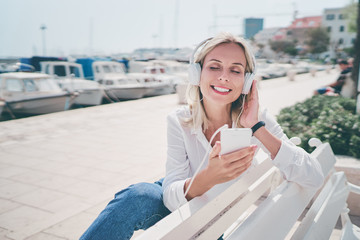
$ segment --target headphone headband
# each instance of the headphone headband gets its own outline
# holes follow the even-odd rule
[[[194,61],[195,55],[199,48],[212,39],[213,39],[213,37],[209,37],[211,38],[208,38],[199,43],[195,48],[192,53],[190,57],[190,64],[193,63],[194,63]]]

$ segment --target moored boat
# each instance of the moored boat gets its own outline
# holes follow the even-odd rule
[[[103,85],[108,96],[114,100],[133,99],[138,99],[144,97],[148,92],[149,87],[142,83],[136,79],[131,77],[123,71],[121,63],[110,61],[96,61],[92,63],[92,67],[95,81],[96,81]],[[138,77],[143,80],[144,75]]]
[[[50,75],[54,75],[56,80],[60,87],[64,90],[75,91],[79,91],[79,96],[75,99],[75,104],[82,105],[101,105],[104,94],[104,88],[98,83],[94,81],[84,79],[82,67],[80,64],[70,62],[62,61],[50,61],[48,62],[41,62],[41,71]]]
[[[76,98],[76,93],[67,92],[62,90],[51,77],[50,75],[39,73],[14,72],[12,73],[6,73],[0,74],[0,98],[4,101],[3,111],[8,111],[11,115],[16,114],[21,114],[32,115],[43,114],[61,111],[68,110]]]

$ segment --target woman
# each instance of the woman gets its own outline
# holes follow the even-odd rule
[[[200,68],[198,73],[200,80],[199,86],[195,85],[189,87],[188,95],[189,107],[175,111],[168,116],[168,153],[166,175],[163,186],[161,180],[153,184],[147,183],[135,184],[116,194],[114,199],[110,202],[80,239],[108,239],[130,239],[135,230],[148,228],[167,215],[172,211],[193,198],[201,195],[211,188],[221,191],[250,167],[257,147],[261,147],[270,153],[275,165],[279,167],[286,179],[297,182],[303,186],[318,187],[322,184],[323,178],[319,163],[310,157],[305,151],[293,145],[283,133],[278,124],[265,112],[260,115],[258,113],[259,108],[256,85],[252,85],[251,94],[245,98],[246,94],[242,94],[245,76],[251,79],[252,75],[245,75],[254,71],[253,56],[243,39],[229,34],[221,34],[207,42],[197,55],[196,62],[200,63]],[[252,139],[253,145],[244,149],[225,155],[219,156],[221,148],[218,134],[214,136],[215,140],[211,142],[212,149],[208,157],[208,148],[210,137],[224,124],[240,127],[258,127]],[[208,163],[203,166],[190,187],[191,180],[202,159],[208,158]],[[262,119],[266,125],[256,124]]]
[[[163,185],[164,192],[163,196],[165,206],[172,211],[193,198],[201,195],[213,188],[212,194],[217,194],[225,189],[251,166],[257,148],[261,148],[269,154],[275,166],[279,168],[287,180],[296,182],[305,187],[320,187],[323,181],[323,177],[320,164],[302,149],[297,147],[291,143],[275,120],[266,112],[259,113],[258,93],[255,80],[249,95],[245,97],[243,89],[245,81],[245,77],[252,82],[251,75],[254,71],[255,65],[252,53],[244,40],[227,33],[222,33],[206,42],[196,57],[195,62],[200,64],[201,69],[199,85],[195,82],[188,90],[189,108],[178,110],[168,116],[168,154],[165,179]],[[221,146],[220,141],[220,134],[216,134],[216,130],[220,128],[225,124],[234,127],[253,128],[252,146],[244,148],[228,154],[220,155]],[[207,159],[207,163],[201,166],[201,159],[207,155],[207,150],[209,143],[212,149]],[[202,170],[194,178],[194,174],[198,168]],[[209,142],[214,133],[214,141]]]

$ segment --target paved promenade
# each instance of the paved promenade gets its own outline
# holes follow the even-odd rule
[[[78,239],[85,230],[117,192],[132,183],[143,181],[154,181],[164,176],[166,156],[166,115],[178,106],[178,98],[175,94],[163,96],[123,102],[9,121],[0,122],[0,239],[58,240],[63,239]],[[267,107],[275,116],[281,108],[292,105],[311,96],[314,89],[334,81],[338,71],[332,70],[330,74],[319,71],[315,78],[309,74],[298,75],[292,83],[286,78],[273,79],[260,82],[260,100],[263,107]]]

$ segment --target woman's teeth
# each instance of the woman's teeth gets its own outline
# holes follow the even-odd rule
[[[213,88],[217,91],[222,92],[229,92],[230,90],[231,89],[222,88],[214,86]]]

